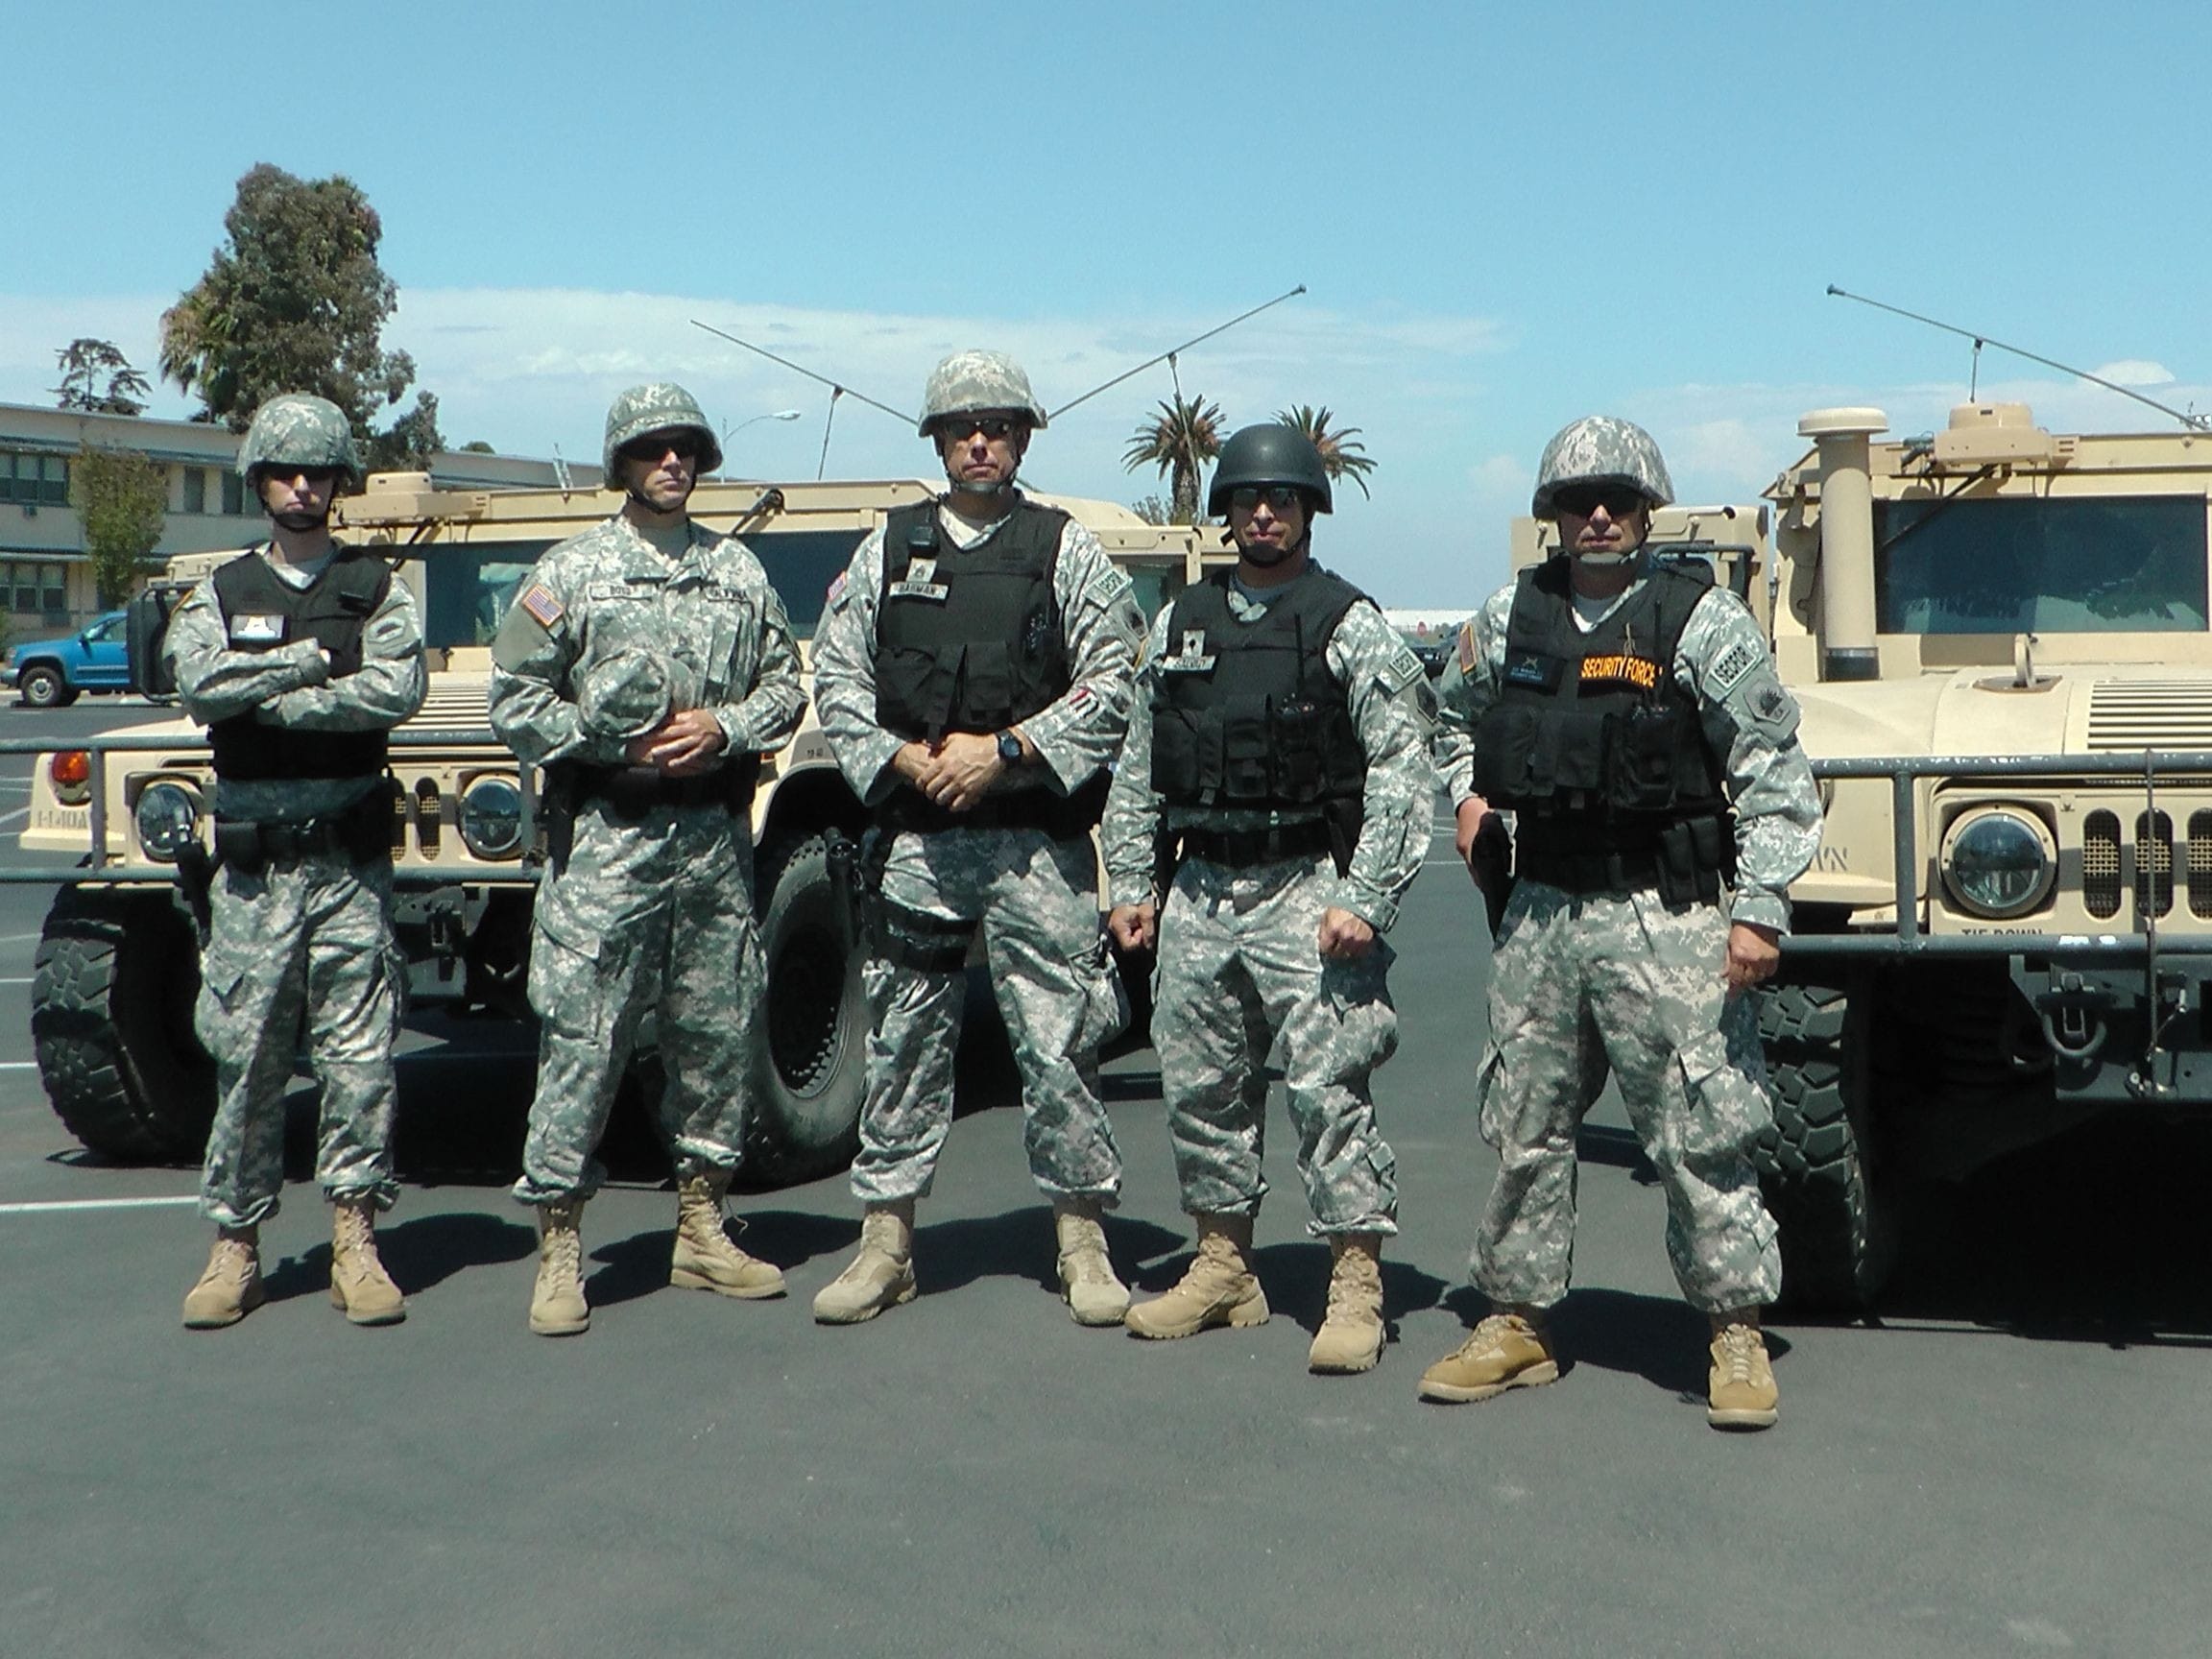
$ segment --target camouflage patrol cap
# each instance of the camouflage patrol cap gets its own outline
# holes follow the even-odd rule
[[[607,415],[602,472],[610,488],[617,483],[617,453],[625,445],[654,432],[688,430],[698,435],[701,445],[698,471],[703,474],[719,469],[723,456],[717,438],[696,399],[684,387],[671,383],[648,383],[629,388],[614,397]]]
[[[1008,355],[995,351],[973,349],[953,352],[933,369],[926,386],[923,415],[918,424],[919,435],[930,438],[938,421],[949,416],[1002,412],[1025,416],[1033,430],[1046,427],[1046,414],[1034,396],[1026,373]]]
[[[633,650],[617,650],[591,664],[577,685],[578,723],[583,730],[593,736],[627,740],[649,733],[668,715],[672,705],[670,669],[659,654]]]
[[[1644,428],[1618,417],[1593,416],[1574,421],[1551,438],[1541,456],[1530,512],[1537,517],[1554,517],[1556,491],[1569,485],[1613,483],[1639,491],[1653,508],[1672,500],[1672,485],[1657,444]]]
[[[346,472],[350,483],[358,484],[363,477],[360,457],[350,426],[344,413],[332,401],[317,396],[294,393],[276,396],[263,402],[255,412],[239,450],[235,468],[250,486],[255,484],[258,469],[265,467],[335,468]]]

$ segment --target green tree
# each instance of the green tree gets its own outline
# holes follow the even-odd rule
[[[140,451],[117,447],[84,445],[74,462],[72,486],[101,608],[119,607],[157,564],[150,557],[164,529],[167,484],[165,470]]]
[[[234,204],[225,216],[226,238],[204,276],[160,319],[159,373],[204,404],[197,418],[244,431],[259,403],[276,393],[294,391],[322,395],[345,410],[365,445],[387,439],[407,453],[427,428],[435,436],[435,401],[419,402],[387,432],[376,433],[372,417],[398,402],[415,378],[410,355],[381,349],[381,327],[397,306],[397,287],[377,263],[381,221],[359,187],[342,175],[308,181],[263,162],[239,179]]]
[[[1166,526],[1172,522],[1171,511],[1167,502],[1157,493],[1150,493],[1132,503],[1132,509],[1145,523],[1156,526]]]
[[[431,393],[420,392],[413,408],[397,420],[391,428],[367,440],[363,452],[364,467],[369,471],[426,471],[431,456],[446,447],[438,425],[438,398]]]
[[[143,373],[133,368],[120,349],[109,341],[82,336],[56,352],[62,381],[55,390],[60,409],[136,418],[146,407],[150,385]]]
[[[1304,433],[1319,451],[1327,473],[1333,481],[1349,480],[1360,489],[1364,497],[1370,494],[1365,478],[1379,464],[1365,454],[1364,445],[1358,439],[1360,428],[1332,424],[1333,412],[1326,407],[1300,405],[1276,413],[1276,421]]]
[[[1204,465],[1219,457],[1225,421],[1219,405],[1207,403],[1201,395],[1187,399],[1179,396],[1160,403],[1158,414],[1135,429],[1124,456],[1125,469],[1134,472],[1148,464],[1156,467],[1157,474],[1170,479],[1170,521],[1177,524],[1200,523],[1200,477]]]

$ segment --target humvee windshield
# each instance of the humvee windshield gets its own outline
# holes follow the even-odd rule
[[[535,561],[551,542],[508,542],[439,547],[424,563],[425,642],[430,648],[490,645]],[[741,538],[760,560],[787,613],[795,635],[802,639],[812,637],[830,585],[846,567],[866,532],[855,529],[831,530],[754,532]],[[1127,566],[1141,606],[1147,619],[1183,586],[1180,561],[1170,565]]]
[[[2207,617],[2206,503],[2202,495],[1875,502],[1878,630],[1897,634],[1984,634],[2204,631]]]

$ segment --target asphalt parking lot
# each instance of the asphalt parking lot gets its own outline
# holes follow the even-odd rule
[[[296,1086],[287,1208],[265,1235],[274,1300],[231,1332],[184,1333],[177,1307],[206,1251],[189,1168],[117,1168],[81,1152],[44,1104],[28,1037],[29,982],[45,889],[0,887],[0,1655],[915,1654],[2002,1655],[2203,1654],[2212,1605],[2202,1568],[2212,1512],[2212,1209],[2201,1198],[2212,1138],[2198,1124],[2107,1126],[1913,1201],[1899,1283],[1873,1322],[1779,1326],[1780,1428],[1735,1438],[1704,1427],[1702,1323],[1676,1299],[1662,1247],[1663,1203],[1615,1108],[1602,1102],[1586,1132],[1576,1289],[1559,1318],[1568,1370],[1559,1385],[1460,1408],[1418,1403],[1413,1382],[1480,1310],[1461,1277],[1471,1226],[1494,1167],[1467,1106],[1487,958],[1444,839],[1393,937],[1404,1047],[1377,1083],[1404,1190],[1405,1231],[1386,1258],[1393,1342],[1375,1373],[1322,1381],[1302,1369],[1326,1274],[1326,1251],[1308,1238],[1280,1114],[1259,1237],[1273,1322],[1157,1346],[1072,1326],[1051,1292],[1050,1223],[1024,1173],[1010,1080],[985,1042],[973,1046],[961,1117],[917,1238],[922,1298],[867,1327],[817,1329],[805,1304],[852,1248],[857,1214],[841,1177],[740,1198],[748,1247],[786,1267],[788,1300],[742,1305],[664,1286],[673,1203],[648,1136],[633,1135],[613,1186],[585,1214],[594,1330],[557,1343],[525,1332],[533,1242],[506,1193],[530,1085],[526,1032],[424,1022],[401,1064],[403,1198],[383,1235],[412,1314],[385,1332],[349,1328],[326,1303],[327,1226],[310,1184],[312,1089]],[[1129,1170],[1112,1247],[1144,1288],[1172,1282],[1187,1249],[1148,1049],[1110,1065],[1110,1102]],[[0,709],[0,733],[81,733],[123,712],[91,700],[46,715]],[[12,858],[27,761],[0,756],[0,858]]]

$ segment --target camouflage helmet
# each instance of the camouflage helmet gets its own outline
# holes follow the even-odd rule
[[[1034,396],[1027,374],[1009,355],[995,351],[973,349],[955,352],[943,359],[932,371],[926,385],[923,414],[917,427],[921,437],[931,437],[937,423],[946,417],[1001,411],[1025,416],[1033,430],[1043,430],[1047,424],[1046,412]]]
[[[652,433],[685,429],[696,433],[701,444],[698,470],[702,474],[717,470],[724,459],[717,438],[696,399],[682,386],[664,382],[641,384],[625,390],[613,399],[607,416],[603,455],[603,476],[610,488],[617,486],[617,453],[627,444]]]
[[[577,687],[578,725],[592,736],[627,740],[653,731],[673,707],[669,665],[659,654],[626,649],[615,651],[590,664]]]
[[[259,405],[242,442],[236,463],[238,473],[251,486],[257,484],[257,470],[265,467],[335,468],[347,473],[349,482],[358,485],[363,475],[358,449],[348,419],[334,403],[319,396],[293,393],[275,396]]]
[[[1641,493],[1650,507],[1663,506],[1672,499],[1672,485],[1657,444],[1644,428],[1618,417],[1592,416],[1572,422],[1550,439],[1540,459],[1530,513],[1538,518],[1555,516],[1555,493],[1563,487],[1580,484],[1619,484]]]
[[[1208,495],[1208,513],[1218,517],[1226,512],[1232,493],[1240,487],[1288,485],[1303,491],[1317,513],[1333,512],[1332,489],[1324,458],[1312,441],[1298,428],[1275,422],[1246,426],[1233,434],[1222,447]]]

